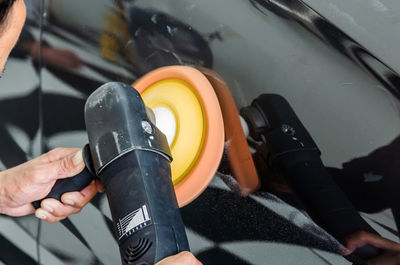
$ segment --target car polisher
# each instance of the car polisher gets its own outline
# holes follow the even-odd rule
[[[80,174],[71,178],[58,180],[46,198],[54,198],[60,200],[62,193],[82,190],[97,176],[103,183],[109,202],[114,224],[115,235],[118,240],[123,264],[152,264],[165,257],[188,249],[187,241],[176,200],[181,207],[189,203],[202,193],[215,174],[222,156],[224,147],[224,130],[222,116],[217,97],[206,77],[197,70],[189,67],[175,66],[161,68],[146,75],[132,85],[142,93],[142,97],[131,87],[121,83],[109,83],[99,88],[88,98],[85,109],[85,120],[90,143],[83,148],[83,155],[86,167]],[[38,209],[42,200],[32,203]],[[171,154],[173,158],[170,168]],[[143,100],[148,107],[143,106]]]
[[[85,106],[85,119],[89,142],[89,147],[85,147],[83,152],[86,168],[82,173],[74,177],[57,181],[48,197],[59,199],[64,192],[80,190],[89,184],[95,176],[100,178],[105,188],[113,220],[115,236],[119,245],[122,264],[154,264],[166,257],[189,249],[188,243],[173,188],[170,166],[172,160],[166,137],[161,132],[151,121],[148,116],[144,105],[139,93],[130,86],[120,83],[108,83],[99,88],[89,96]],[[40,202],[34,202],[35,207],[40,206]]]
[[[343,192],[329,174],[320,157],[321,153],[318,147],[289,104],[282,96],[271,94],[263,94],[254,100],[250,106],[243,108],[240,112],[250,127],[250,136],[254,139],[263,143],[262,154],[264,160],[268,167],[284,177],[295,192],[304,203],[311,216],[325,229],[336,238],[342,240],[347,236],[360,231],[366,231],[371,233],[378,234],[359,214]],[[357,249],[349,259],[357,264],[364,264],[364,261],[357,259],[357,257],[367,260],[380,254],[382,250],[369,245]]]

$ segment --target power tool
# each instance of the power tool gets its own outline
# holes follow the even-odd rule
[[[83,149],[83,156],[86,167],[80,174],[70,178],[58,180],[45,198],[32,203],[35,208],[39,208],[42,200],[49,198],[60,200],[63,193],[81,190],[97,177],[103,182],[108,199],[114,224],[115,236],[119,244],[122,264],[153,264],[163,258],[189,249],[186,236],[178,207],[183,207],[195,199],[202,193],[214,176],[222,157],[224,149],[224,125],[220,106],[212,85],[200,71],[188,66],[169,66],[157,69],[143,76],[130,86],[122,83],[108,83],[97,89],[87,100],[85,108],[85,119],[89,142]]]
[[[189,249],[189,247],[174,190],[171,178],[170,164],[172,160],[166,137],[153,123],[149,118],[140,94],[130,86],[122,83],[112,82],[102,86],[90,95],[85,106],[85,120],[89,141],[89,145],[84,148],[84,158],[86,165],[86,169],[75,177],[58,181],[47,198],[59,198],[64,192],[80,190],[86,186],[96,177],[100,178],[104,186],[113,218],[115,236],[119,245],[122,265],[135,264],[139,265],[154,264],[166,257]],[[40,201],[33,203],[36,208],[40,206]]]

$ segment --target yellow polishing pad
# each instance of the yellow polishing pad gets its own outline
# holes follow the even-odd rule
[[[168,109],[168,112],[173,114],[175,122],[171,122],[171,126],[175,126],[175,128],[171,128],[175,133],[170,144],[170,148],[173,159],[171,166],[172,179],[174,186],[178,183],[189,173],[196,162],[201,152],[203,146],[205,135],[206,123],[201,103],[194,89],[188,84],[181,80],[172,78],[162,80],[155,83],[145,89],[141,95],[146,106],[152,109],[163,108]]]

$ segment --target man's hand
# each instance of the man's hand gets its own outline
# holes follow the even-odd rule
[[[384,238],[378,235],[377,235],[362,231],[362,232],[357,233],[350,236],[345,240],[348,251],[346,251],[345,255],[349,255],[356,249],[363,246],[368,244],[384,250],[383,254],[379,256],[368,261],[368,265],[396,265],[400,264],[400,244]]]
[[[61,198],[62,203],[55,199],[47,199],[42,201],[41,207],[35,211],[31,203],[45,197],[50,191],[54,185],[57,179],[68,178],[76,175],[82,171],[85,165],[82,156],[82,150],[77,148],[57,148],[39,157],[13,168],[0,172],[0,213],[15,216],[22,216],[30,214],[34,212],[37,217],[51,223],[64,219],[69,215],[77,213],[93,198],[98,191],[104,191],[100,182],[94,181],[80,192],[71,192],[63,194]]]
[[[185,251],[176,255],[168,257],[157,263],[156,265],[202,265],[202,263],[195,258],[193,254],[187,251]]]

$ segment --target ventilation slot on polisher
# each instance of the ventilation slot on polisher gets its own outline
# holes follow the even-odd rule
[[[150,248],[152,244],[149,240],[144,238],[140,238],[135,246],[132,246],[128,247],[125,253],[125,257],[124,260],[125,264],[132,264],[144,255]]]

